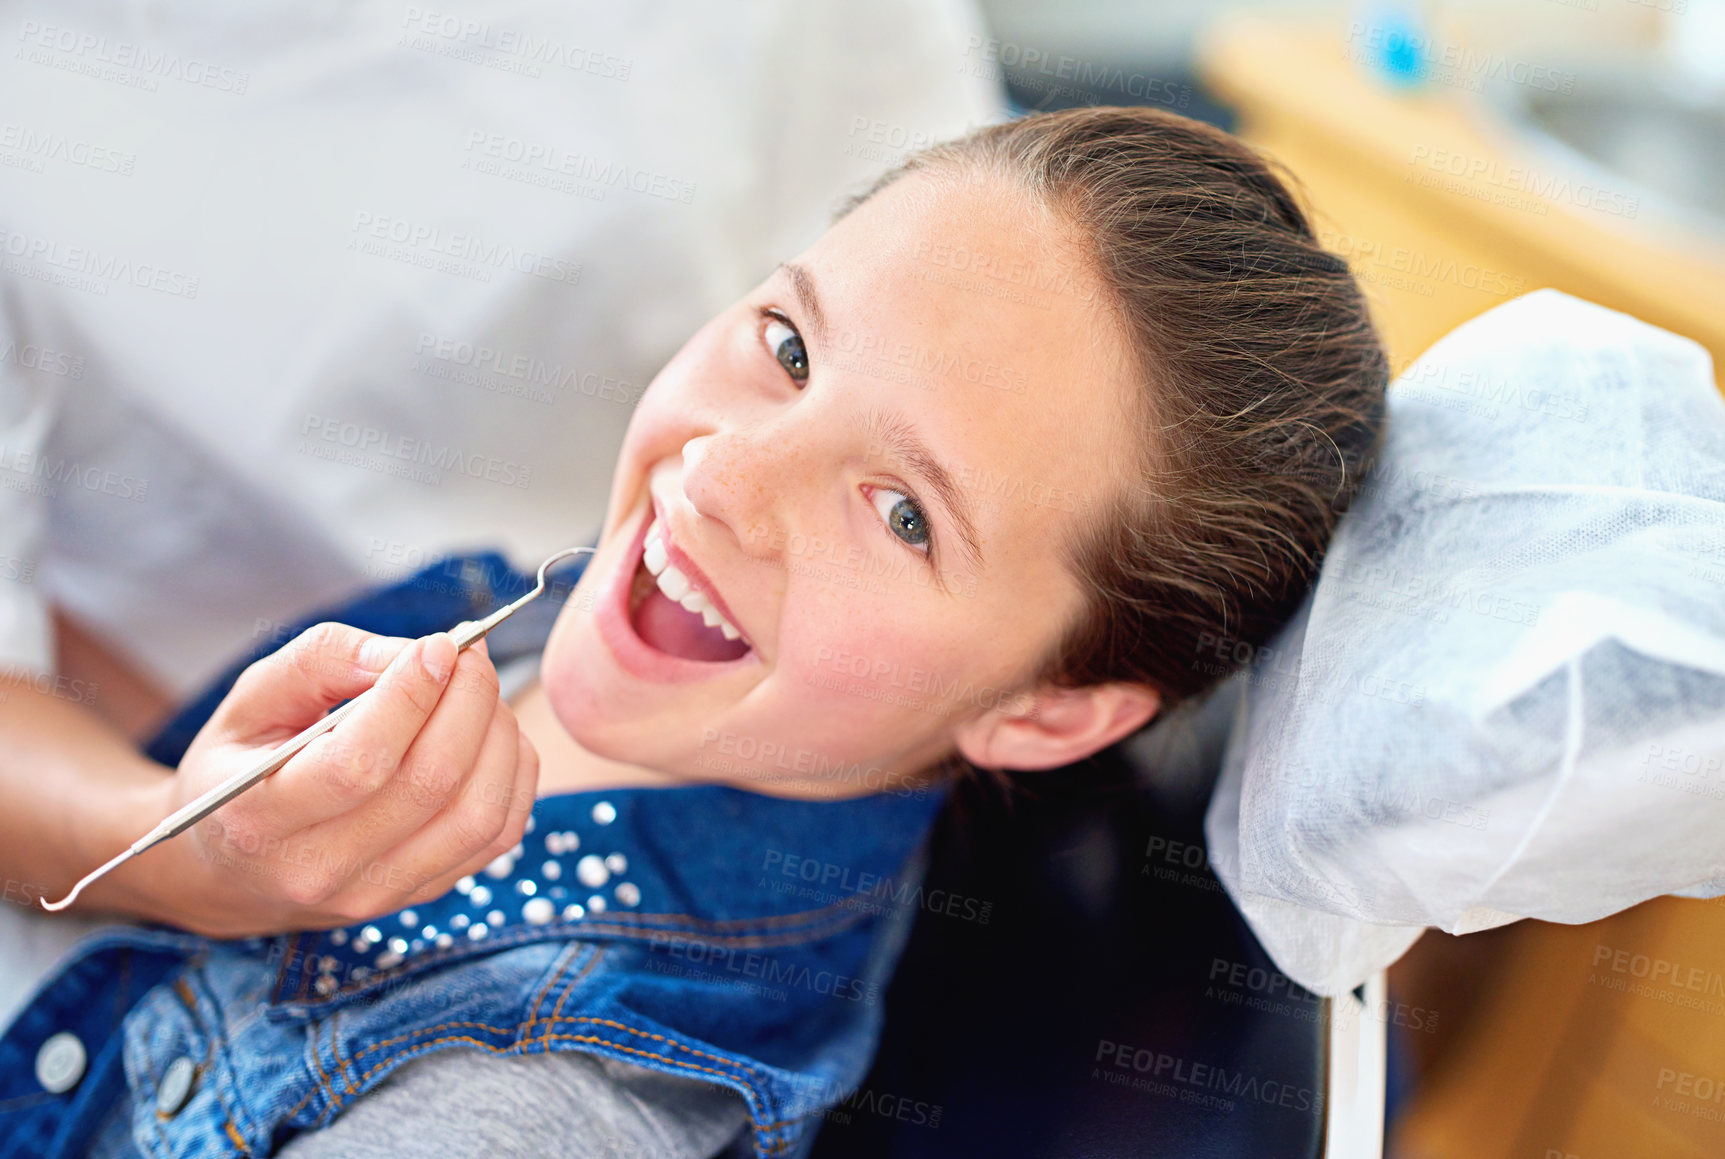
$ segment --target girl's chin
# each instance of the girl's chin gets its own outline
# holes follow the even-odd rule
[[[588,626],[581,630],[565,633],[560,623],[548,642],[540,667],[540,678],[548,704],[557,720],[577,742],[588,748],[606,731],[603,725],[620,723],[615,684],[607,679],[609,666],[602,655],[603,645]]]
[[[619,671],[606,644],[590,622],[579,622],[555,629],[541,661],[540,678],[550,710],[567,735],[585,750],[608,759],[635,763],[651,759],[641,748],[641,739],[668,740],[666,721],[695,719],[703,710],[691,703],[691,688],[686,684],[658,685],[640,682]]]

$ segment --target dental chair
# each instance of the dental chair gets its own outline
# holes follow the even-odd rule
[[[1056,773],[1016,775],[1010,788],[976,780],[955,791],[934,832],[925,888],[897,974],[886,996],[882,1049],[861,1088],[829,1114],[813,1149],[817,1159],[967,1155],[1077,1159],[1155,1155],[1199,1159],[1378,1159],[1383,1133],[1386,1048],[1382,974],[1334,1004],[1294,985],[1270,962],[1210,869],[1201,825],[1240,685],[1238,676],[1121,745]]]

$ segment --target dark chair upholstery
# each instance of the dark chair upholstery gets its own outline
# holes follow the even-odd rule
[[[1203,860],[1202,818],[1239,685],[1232,681],[1203,703],[1189,706],[1125,744],[1059,773],[1016,776],[1012,791],[977,782],[957,792],[937,825],[924,897],[887,1001],[883,1046],[862,1088],[828,1116],[813,1152],[820,1159],[970,1155],[1038,1157],[1176,1156],[1185,1159],[1307,1159],[1322,1153],[1323,1035],[1319,1000],[1281,980]]]

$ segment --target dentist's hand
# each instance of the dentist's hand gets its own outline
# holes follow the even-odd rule
[[[347,719],[294,756],[285,766],[193,827],[131,861],[134,888],[148,889],[169,921],[208,936],[231,937],[350,924],[439,896],[520,841],[537,792],[538,756],[499,695],[497,677],[482,641],[459,654],[447,633],[416,640],[377,636],[341,625],[323,623],[247,669],[189,748],[175,775],[162,782],[158,815],[139,819],[139,832],[311,724],[340,702],[373,688]]]

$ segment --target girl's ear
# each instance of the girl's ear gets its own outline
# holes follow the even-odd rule
[[[995,708],[958,726],[954,738],[960,754],[977,767],[1034,770],[1057,768],[1082,760],[1140,728],[1156,714],[1161,703],[1159,694],[1149,686],[1113,683],[1076,689],[1044,687],[1025,702],[1022,698],[1008,708]]]

